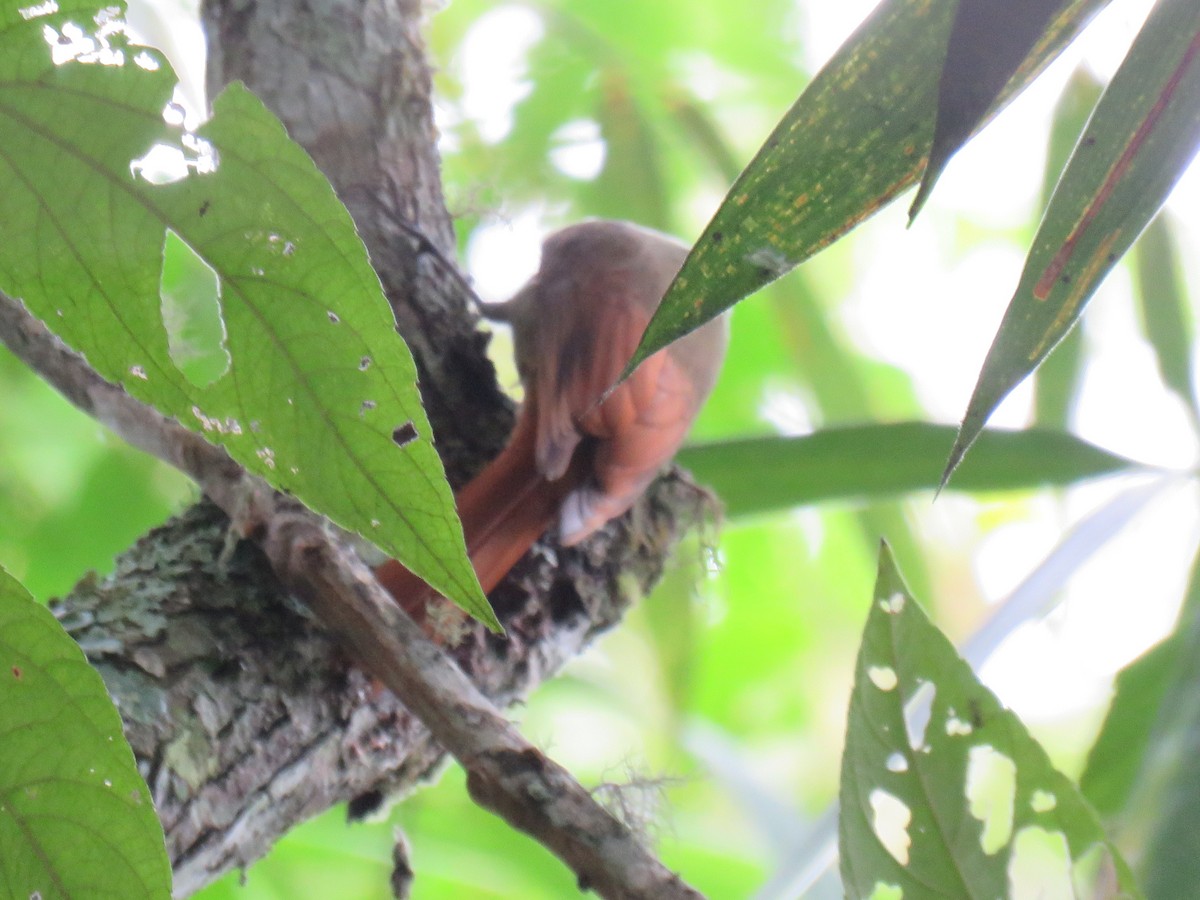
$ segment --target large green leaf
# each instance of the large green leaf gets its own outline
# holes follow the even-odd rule
[[[914,182],[924,165],[933,133],[940,67],[958,0],[885,0],[839,50],[789,110],[732,188],[692,251],[652,321],[627,371],[655,352],[780,276],[863,221]],[[1107,0],[1075,0],[1055,21],[1015,81],[1018,87],[1030,80]]]
[[[1057,188],[1040,227],[1016,291],[985,360],[946,469],[950,474],[999,402],[1039,364],[1076,321],[1097,286],[1155,214],[1200,145],[1200,7],[1192,0],[1159,0],[1100,101]]]
[[[848,897],[974,897],[1095,896],[1096,886],[1105,885],[1105,896],[1139,896],[1132,876],[1074,785],[1056,769],[1022,724],[978,680],[909,594],[885,546],[882,552],[874,598],[857,662],[841,776],[839,839],[843,883]]]
[[[138,772],[119,717],[99,676],[49,611],[35,602],[20,584],[0,568],[0,761],[0,896],[16,898],[169,898],[171,875],[162,832],[147,787]]]
[[[686,447],[677,455],[678,462],[718,492],[730,515],[750,514],[829,500],[878,499],[939,486],[942,455],[953,440],[955,428],[926,423],[910,422],[825,429],[803,437],[765,437]],[[981,491],[1017,489],[1066,484],[1134,468],[1138,465],[1066,433],[1040,430],[1016,431],[987,430],[952,485],[958,490]]]
[[[280,123],[243,86],[231,86],[215,101],[212,119],[193,136],[166,122],[178,118],[170,103],[175,76],[156,52],[129,45],[110,14],[82,0],[64,1],[23,14],[10,4],[0,16],[0,244],[0,289],[19,298],[106,377],[224,447],[246,468],[373,541],[477,617],[496,625],[465,554],[461,532],[416,386],[416,371],[348,214],[306,154],[287,138]],[[184,244],[218,279],[220,295],[210,299],[223,323],[225,347],[209,347],[209,363],[196,372],[163,322],[176,313],[173,274],[164,270],[164,247],[173,252]],[[188,160],[183,178],[139,162],[154,147],[158,155]]]

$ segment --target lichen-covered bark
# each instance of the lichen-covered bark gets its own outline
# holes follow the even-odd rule
[[[148,535],[119,559],[115,572],[102,581],[86,580],[54,609],[100,671],[119,707],[140,767],[153,792],[174,867],[176,896],[186,896],[220,875],[261,857],[287,829],[341,801],[361,815],[430,774],[443,754],[399,700],[369,680],[277,582],[254,545],[230,540],[225,517],[211,505],[201,504]],[[477,628],[454,650],[458,662],[489,697],[504,706],[525,695],[618,619],[627,605],[661,573],[662,562],[680,532],[702,512],[704,497],[685,478],[665,477],[625,525],[554,565],[544,555],[525,561],[496,595],[509,636],[501,640]]]
[[[86,580],[54,608],[99,668],[117,702],[165,828],[179,896],[190,894],[215,878],[260,857],[292,826],[340,802],[350,802],[352,815],[362,815],[433,772],[444,754],[399,700],[366,678],[326,632],[283,590],[252,543],[231,539],[223,514],[203,503],[140,540],[103,581]],[[498,390],[461,281],[449,267],[454,241],[442,201],[429,100],[429,75],[419,37],[420,9],[413,2],[340,0],[221,0],[205,6],[215,84],[239,77],[264,98],[329,175],[354,215],[421,369],[422,387],[447,468],[459,480],[500,447],[511,419],[511,409]],[[537,548],[491,597],[509,634],[505,640],[474,629],[453,649],[457,661],[483,692],[502,706],[524,696],[609,626],[656,580],[681,531],[706,512],[707,500],[687,481],[673,474],[661,480],[631,514],[578,549]]]

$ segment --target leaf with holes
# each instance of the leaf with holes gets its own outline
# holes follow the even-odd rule
[[[347,528],[360,532],[477,617],[498,628],[466,556],[462,535],[417,389],[415,368],[348,214],[309,157],[287,137],[280,123],[243,86],[231,85],[213,103],[213,118],[194,134],[184,131],[171,99],[175,76],[158,53],[128,43],[116,8],[64,0],[56,4],[0,12],[0,222],[17,223],[0,242],[0,289],[20,299],[105,377],[223,446],[239,463]]]
[[[52,898],[90,897],[169,898],[171,875],[162,830],[122,729],[122,723],[100,678],[50,612],[35,602],[22,586],[0,568],[0,760],[0,880],[5,896]]]
[[[875,592],[857,662],[841,776],[839,838],[842,878],[848,897],[907,897],[1094,896],[1098,886],[1108,891],[1102,896],[1139,896],[1131,875],[1075,786],[1053,766],[1019,720],[986,689],[914,601],[884,545]]]
[[[1095,289],[1157,212],[1200,146],[1200,6],[1193,0],[1164,0],[1156,5],[1099,102],[1058,185],[1041,224],[1017,288],[985,360],[946,469],[948,478],[999,402],[1039,364],[1075,323]]]

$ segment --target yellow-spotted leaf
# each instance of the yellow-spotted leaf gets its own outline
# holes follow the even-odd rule
[[[732,188],[693,249],[647,329],[627,372],[655,352],[780,276],[863,221],[912,184],[924,168],[931,144],[937,107],[939,74],[958,0],[885,0],[844,44],[790,108]],[[1073,0],[1057,15],[1022,68],[1013,89],[1026,85],[1107,0]]]

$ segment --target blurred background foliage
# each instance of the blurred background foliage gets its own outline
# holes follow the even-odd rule
[[[854,498],[726,520],[685,544],[660,587],[621,626],[513,713],[526,734],[654,835],[665,861],[711,897],[748,897],[794,860],[833,797],[854,659],[874,580],[878,541],[886,535],[908,582],[951,638],[962,641],[1053,546],[1063,530],[1115,494],[1112,478],[1071,492],[957,494]],[[871,3],[850,4],[837,16],[797,0],[764,0],[756,5],[675,0],[548,0],[520,3],[455,0],[429,18],[447,193],[464,255],[484,297],[498,300],[533,270],[539,234],[588,215],[627,218],[693,239],[784,110]],[[696,441],[807,433],[827,426],[911,420],[956,422],[1036,227],[1040,183],[1051,184],[1097,86],[1075,55],[983,135],[985,162],[954,162],[917,226],[905,233],[903,209],[890,210],[736,309],[728,365],[692,436]],[[65,591],[87,571],[108,572],[115,554],[196,496],[182,477],[132,450],[68,406],[10,356],[0,351],[0,560],[41,599]],[[299,827],[264,861],[203,891],[203,898],[387,897],[394,828],[411,842],[416,898],[530,898],[575,896],[573,880],[548,853],[470,804],[458,768],[450,766],[436,785],[409,798],[379,822],[346,828],[341,809]],[[992,673],[1002,697],[1013,705],[1065,671],[1086,670],[1093,680],[1029,723],[1067,773],[1078,774],[1105,705],[1104,679],[1169,626],[1185,568],[1147,588],[1164,606],[1103,662],[1079,662],[1036,636],[1014,651],[1030,683],[1004,694],[1004,666]],[[1080,329],[997,417],[1002,424],[1075,425],[1089,364],[1112,340],[1110,330]],[[1195,431],[1175,429],[1144,443],[1105,442],[1133,426],[1125,422],[1091,439],[1133,458],[1175,466],[1195,452]],[[1176,420],[1190,415],[1168,395],[1191,390],[1187,363],[1137,384],[1138,402]],[[1099,302],[1127,310],[1097,314],[1121,325],[1134,321],[1136,290],[1123,270]],[[1162,551],[1191,546],[1196,520],[1181,516]],[[880,341],[891,330],[913,343],[908,361]],[[493,344],[505,384],[514,382],[501,334]],[[1047,111],[1066,86],[1058,116],[1075,130],[1050,129]],[[1146,323],[1154,349],[1181,331]],[[987,184],[980,170],[1006,156],[1010,165]],[[1141,345],[1141,370],[1165,358]],[[1169,233],[1149,251],[1171,255]]]

